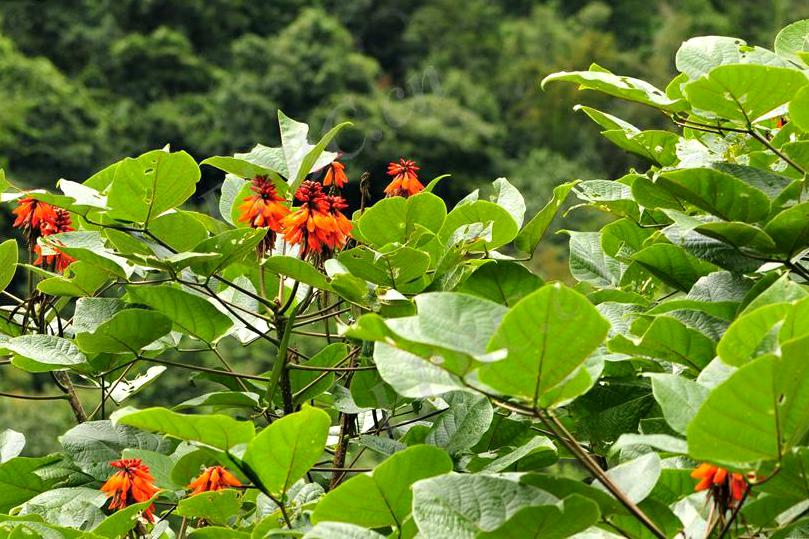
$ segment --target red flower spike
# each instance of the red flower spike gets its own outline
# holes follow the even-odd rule
[[[279,195],[274,184],[265,176],[258,176],[253,179],[251,188],[254,193],[244,199],[244,203],[238,207],[239,216],[238,221],[246,223],[253,228],[268,228],[267,233],[258,248],[260,256],[269,251],[275,244],[276,233],[281,231],[283,217],[288,216],[290,209],[285,205],[286,199]]]
[[[333,161],[329,166],[323,180],[323,185],[328,186],[334,184],[337,188],[341,188],[348,183],[348,179],[344,171],[345,169],[345,165],[337,161]]]
[[[17,216],[12,226],[16,228],[22,228],[28,230],[38,230],[43,224],[52,223],[56,220],[56,208],[51,205],[32,198],[23,198],[18,201],[18,206],[11,212]]]
[[[384,191],[388,197],[399,196],[408,197],[416,194],[425,188],[419,181],[417,175],[419,168],[414,161],[401,158],[398,163],[394,162],[389,163],[387,173],[394,178]]]
[[[140,459],[122,459],[110,463],[110,465],[121,470],[114,473],[100,489],[111,499],[109,509],[118,510],[133,504],[145,502],[151,499],[159,490],[154,484],[154,479],[150,473],[148,466],[144,465]],[[144,516],[154,523],[153,504],[144,511]]]
[[[207,468],[187,486],[192,495],[210,491],[215,491],[225,489],[231,487],[238,487],[242,485],[239,480],[222,466],[213,466]]]

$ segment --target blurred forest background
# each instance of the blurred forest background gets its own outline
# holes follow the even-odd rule
[[[311,125],[313,139],[344,119],[356,124],[338,140],[355,189],[360,172],[370,170],[376,194],[382,191],[385,164],[403,155],[420,163],[424,180],[446,172],[453,176],[439,186],[448,202],[503,175],[523,191],[531,214],[543,205],[554,185],[569,179],[616,178],[637,162],[599,136],[599,129],[571,106],[584,99],[597,108],[607,108],[643,128],[669,128],[662,115],[578,93],[573,85],[552,85],[545,93],[538,88],[540,78],[554,71],[584,69],[593,61],[615,72],[643,78],[663,87],[674,74],[673,56],[682,41],[696,35],[732,35],[769,48],[776,31],[791,21],[809,17],[809,3],[804,0],[622,0],[606,1],[475,0],[1,0],[0,5],[0,165],[17,185],[52,188],[59,177],[82,181],[111,162],[169,144],[198,158],[246,151],[256,143],[277,144],[276,109]],[[55,436],[69,424],[68,409],[0,399],[0,430],[9,426],[29,434],[28,454],[55,449]],[[187,373],[179,373],[151,388],[146,398],[178,403],[188,382]],[[544,249],[535,262],[548,278],[564,277],[563,236],[554,238],[559,248]],[[206,166],[194,203],[213,211],[222,174]],[[15,389],[40,386],[41,380],[11,379],[0,370],[0,388]],[[253,354],[236,359],[251,372],[259,372],[267,362]],[[575,214],[568,228],[582,228],[593,215]],[[11,236],[8,206],[4,208],[0,236]]]

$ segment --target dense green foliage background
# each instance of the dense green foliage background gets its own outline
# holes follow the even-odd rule
[[[371,171],[376,195],[382,191],[384,164],[403,154],[420,162],[426,179],[448,171],[454,178],[438,187],[448,202],[477,185],[505,175],[525,194],[530,216],[546,201],[552,187],[564,180],[617,177],[637,161],[602,138],[595,127],[571,110],[581,99],[572,85],[553,85],[541,93],[538,78],[558,70],[580,69],[591,62],[662,85],[674,75],[672,55],[682,40],[694,35],[735,35],[754,43],[771,43],[775,32],[787,23],[809,15],[809,5],[801,1],[713,0],[588,2],[584,1],[474,0],[235,1],[230,0],[73,0],[60,2],[8,1],[0,4],[0,164],[19,185],[50,187],[61,176],[81,182],[103,165],[167,144],[196,156],[225,155],[277,139],[276,109],[312,125],[313,139],[344,118],[354,121],[355,128],[344,131],[339,143],[354,180],[362,170]],[[0,428],[10,424],[29,435],[26,453],[41,454],[53,448],[56,436],[69,422],[69,410],[7,400],[0,403]],[[619,104],[609,110],[645,128],[669,128],[656,112]],[[214,207],[221,175],[206,166],[195,203]],[[552,250],[538,258],[544,275],[558,277],[567,271],[563,258]],[[178,400],[190,383],[180,377],[172,400]],[[35,385],[28,377],[8,380],[9,387]],[[590,95],[587,102],[601,108],[607,98]],[[143,402],[159,402],[160,395],[145,393]],[[3,236],[9,236],[8,220],[3,219]],[[347,193],[356,200],[356,180]]]

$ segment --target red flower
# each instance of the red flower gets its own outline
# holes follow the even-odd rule
[[[414,161],[401,158],[398,163],[394,162],[389,163],[387,173],[388,175],[393,176],[393,179],[384,191],[388,197],[399,196],[407,197],[416,194],[425,188],[419,181],[417,175],[419,168]]]
[[[39,231],[42,238],[44,237],[65,232],[74,231],[69,212],[61,208],[53,208],[55,218],[51,221],[42,221]],[[52,267],[58,272],[63,272],[75,259],[52,246],[50,246],[55,252],[55,254],[43,256],[41,246],[37,243],[34,247],[34,252],[39,256],[33,264],[45,267]]]
[[[56,218],[55,207],[51,205],[32,198],[23,198],[18,201],[18,206],[11,212],[17,216],[12,226],[18,228],[37,230],[45,223],[49,223],[54,222]]]
[[[713,496],[716,502],[724,509],[731,507],[740,502],[744,497],[749,487],[747,481],[741,473],[729,472],[725,469],[706,463],[702,463],[692,471],[691,477],[700,480],[695,487],[695,491],[710,490],[709,495]]]
[[[192,494],[197,494],[210,491],[215,491],[225,489],[229,487],[238,487],[242,485],[239,480],[222,466],[213,466],[207,468],[195,479],[189,484],[187,488],[192,490]]]
[[[154,484],[154,479],[150,473],[148,466],[144,465],[140,459],[122,459],[110,463],[112,467],[120,468],[120,471],[114,473],[100,489],[112,499],[108,507],[113,510],[122,509],[133,504],[145,502],[151,499],[159,490]],[[153,522],[154,518],[153,511],[155,506],[151,505],[144,512],[145,517]]]
[[[301,202],[301,206],[292,209],[295,210],[283,219],[283,233],[286,241],[294,245],[301,245],[301,258],[305,257],[310,254],[319,254],[327,250],[332,250],[344,246],[351,229],[351,222],[339,211],[347,207],[343,198],[338,196],[329,196],[323,193],[321,185],[316,182],[304,181],[295,194],[295,198]]]
[[[323,185],[328,186],[334,184],[336,187],[341,188],[349,181],[344,171],[345,169],[345,165],[337,161],[333,161],[329,166],[327,171],[323,180]]]

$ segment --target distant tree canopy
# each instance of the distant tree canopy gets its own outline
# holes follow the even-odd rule
[[[431,162],[455,172],[448,196],[506,173],[529,193],[545,194],[572,169],[607,178],[634,164],[634,159],[612,149],[594,129],[573,124],[574,89],[560,86],[541,93],[536,75],[578,67],[594,58],[600,65],[660,83],[674,74],[670,51],[691,34],[739,34],[750,41],[767,42],[784,23],[809,15],[809,6],[796,0],[773,2],[715,0],[588,2],[409,0],[288,0],[268,2],[221,0],[72,0],[43,6],[39,1],[16,1],[0,5],[0,164],[10,176],[30,185],[50,185],[60,174],[81,181],[94,172],[92,165],[167,144],[195,155],[229,154],[276,137],[275,115],[278,108],[322,131],[342,120],[351,119],[357,128],[345,131],[339,142],[354,170],[368,170],[381,177],[385,163],[403,152],[422,163],[426,175],[442,173]],[[646,113],[626,109],[630,121]],[[660,119],[649,115],[645,125]]]

